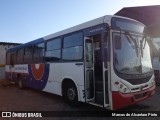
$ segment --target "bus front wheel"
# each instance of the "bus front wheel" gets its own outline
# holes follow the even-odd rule
[[[70,82],[67,86],[66,91],[66,95],[65,95],[68,102],[71,106],[78,106],[78,97],[77,90],[75,84],[71,83]]]

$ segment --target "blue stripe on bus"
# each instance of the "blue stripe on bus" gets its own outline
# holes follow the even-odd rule
[[[34,77],[31,65],[28,65],[29,70],[28,68],[29,73],[29,77],[32,78],[30,83],[29,81],[27,86],[37,89],[41,90],[44,89],[47,83],[49,75],[49,64],[43,64],[45,65],[44,72],[41,79],[40,80],[36,80],[35,75]]]

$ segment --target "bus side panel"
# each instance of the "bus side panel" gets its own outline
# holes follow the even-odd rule
[[[62,88],[61,84],[62,86],[62,81],[65,79],[70,79],[74,82],[77,87],[78,94],[79,98],[79,101],[84,101],[83,95],[82,91],[84,90],[84,66],[82,62],[82,65],[76,65],[76,63],[68,62],[70,63],[54,63],[50,64],[50,69],[48,81],[45,88],[42,90],[44,91],[60,95],[62,95],[61,86]]]
[[[11,66],[10,65],[6,65],[6,78],[17,83],[20,79],[24,85],[25,86],[26,86],[40,90],[44,89],[44,87],[45,87],[48,80],[49,72],[49,64],[28,64],[30,65],[26,64],[22,64],[18,65],[13,65],[15,66],[11,68]]]
[[[7,79],[13,82],[17,82],[16,75],[17,77],[17,73],[15,71],[15,67],[11,65],[6,65],[5,67],[5,71],[6,79]]]
[[[25,69],[29,69],[28,68],[27,66],[24,66],[24,64],[20,64],[19,65],[15,65],[14,64],[12,77],[13,81],[16,81],[14,82],[18,83],[18,80],[22,80],[23,81],[24,80],[23,76]]]
[[[41,64],[32,64],[28,65],[28,73],[30,74],[25,73],[24,75],[25,75],[24,79],[25,77],[25,84],[29,87],[30,87],[40,90],[44,89],[46,85],[48,80],[49,72],[50,71],[49,68],[49,64],[39,63]]]

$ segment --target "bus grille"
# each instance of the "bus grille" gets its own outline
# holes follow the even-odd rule
[[[134,96],[136,100],[137,99],[140,99],[146,96],[147,94],[147,92],[139,94],[138,94]]]

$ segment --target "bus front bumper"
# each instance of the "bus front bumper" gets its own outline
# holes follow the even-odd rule
[[[126,107],[127,106],[129,106],[136,103],[140,101],[142,101],[146,99],[155,94],[155,85],[143,91],[133,93],[125,94],[121,93],[118,91],[113,91],[112,94],[112,110],[114,110]]]

